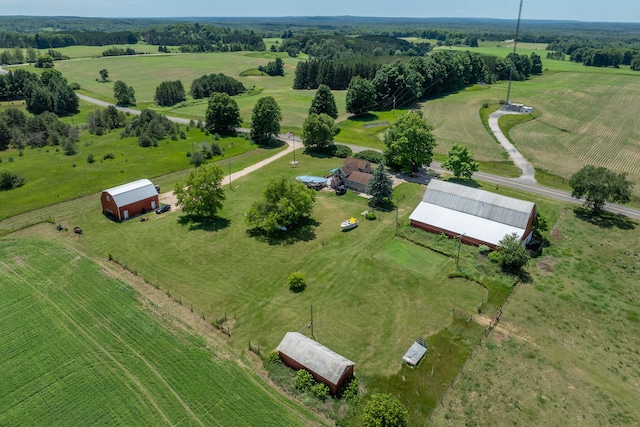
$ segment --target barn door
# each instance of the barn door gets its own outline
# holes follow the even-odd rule
[[[128,219],[129,217],[129,212],[128,210],[124,210],[123,214],[124,218],[124,219]]]
[[[156,209],[156,204],[155,200],[152,200],[151,203],[151,208],[152,210]]]

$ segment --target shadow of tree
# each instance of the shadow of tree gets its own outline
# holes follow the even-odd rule
[[[632,219],[623,215],[601,210],[597,211],[584,207],[579,207],[574,210],[575,216],[579,219],[588,222],[601,228],[610,229],[614,227],[624,230],[634,230],[636,227],[636,222]]]
[[[179,217],[178,222],[181,225],[185,226],[189,225],[189,231],[196,231],[198,230],[210,232],[215,232],[222,229],[229,227],[231,222],[225,218],[221,218],[217,217],[212,219],[212,218],[189,215],[183,215]]]
[[[445,181],[473,188],[481,188],[481,184],[480,184],[476,181],[472,179],[464,179],[452,177]]]
[[[368,112],[370,113],[366,113],[359,115],[355,115],[348,117],[347,121],[359,122],[363,122],[363,123],[376,121],[380,117],[376,114],[372,113]]]
[[[295,226],[290,228],[285,231],[278,230],[275,232],[269,233],[260,228],[247,229],[247,234],[259,241],[264,242],[272,246],[290,245],[302,241],[306,242],[314,240],[316,237],[315,228],[321,224],[313,219],[309,218],[302,221]]]

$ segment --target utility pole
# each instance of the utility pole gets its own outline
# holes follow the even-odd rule
[[[311,336],[315,341],[315,338],[313,330],[313,307],[311,304],[311,315],[310,326],[311,332]]]
[[[461,245],[461,238],[467,233],[464,233],[458,236],[459,241],[457,254],[456,265],[457,270],[459,270],[459,264]]]

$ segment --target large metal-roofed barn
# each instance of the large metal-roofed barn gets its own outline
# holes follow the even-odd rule
[[[534,203],[500,195],[486,191],[444,181],[432,180],[428,185],[423,199],[410,216],[411,225],[429,232],[438,233],[442,232],[451,237],[460,237],[463,243],[477,245],[486,245],[494,250],[502,238],[508,234],[516,233],[522,241],[527,242],[531,239],[534,220],[536,215],[536,207]]]
[[[153,210],[159,205],[158,191],[152,182],[147,179],[141,179],[136,181],[125,184],[105,190],[101,193],[101,200],[103,213],[107,213],[119,220],[124,220],[136,215]]]
[[[277,349],[283,362],[294,369],[298,370],[303,368],[307,370],[312,374],[316,381],[326,384],[329,388],[332,394],[336,394],[338,390],[344,381],[353,375],[355,363],[349,360],[328,348],[298,332],[288,332],[277,347]]]

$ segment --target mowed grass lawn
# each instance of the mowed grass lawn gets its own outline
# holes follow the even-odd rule
[[[32,239],[0,239],[0,328],[3,338],[0,344],[0,367],[4,375],[0,387],[0,424],[5,425],[168,425],[257,426],[307,425],[320,423],[316,416],[274,391],[259,377],[226,356],[225,350],[213,348],[203,338],[186,331],[126,283],[107,274],[101,266],[75,251],[59,244]]]
[[[394,238],[395,212],[383,214],[377,221],[362,221],[357,229],[346,233],[340,231],[340,222],[367,209],[366,200],[351,193],[339,198],[332,193],[319,192],[313,218],[315,223],[307,229],[270,242],[248,235],[243,214],[259,196],[268,177],[306,175],[320,175],[341,163],[341,159],[319,159],[300,154],[298,168],[292,168],[288,159],[282,159],[233,183],[233,192],[225,186],[227,197],[219,221],[212,225],[182,224],[180,211],[150,216],[146,223],[134,220],[119,224],[109,221],[102,215],[98,196],[71,202],[45,210],[69,228],[79,224],[85,232],[80,238],[71,232],[56,232],[54,226],[49,224],[22,232],[39,234],[43,228],[50,230],[51,236],[104,260],[108,254],[148,281],[164,290],[210,320],[226,315],[231,319],[231,346],[242,352],[250,341],[269,351],[275,348],[286,332],[299,330],[309,322],[311,304],[314,311],[314,332],[317,340],[356,362],[358,375],[391,374],[400,368],[401,357],[416,337],[431,335],[451,322],[451,307],[472,311],[487,295],[485,289],[473,283],[446,279],[456,265],[451,259]],[[414,184],[404,184],[396,190],[397,197],[403,197],[399,210],[399,218],[404,221],[420,199],[425,188]],[[295,295],[288,290],[287,277],[293,270],[305,273],[308,285],[304,292]]]
[[[559,203],[556,210],[560,215],[555,223],[551,245],[528,269],[532,278],[530,282],[518,285],[504,310],[499,326],[473,355],[449,393],[433,415],[435,425],[503,425],[507,419],[511,425],[638,425],[640,421],[639,363],[640,303],[637,297],[640,268],[640,225],[608,216],[596,220],[597,225],[588,221],[580,208],[565,210]]]

